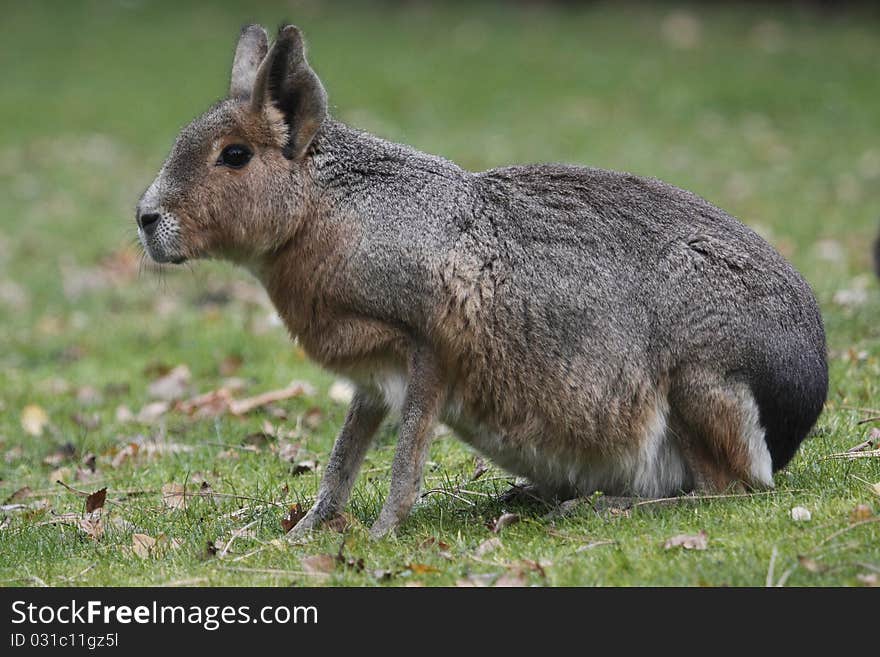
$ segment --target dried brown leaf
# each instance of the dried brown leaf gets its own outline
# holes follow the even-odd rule
[[[411,563],[406,566],[413,574],[420,575],[442,572],[437,568],[428,564],[416,563]]]
[[[864,585],[870,587],[875,587],[880,586],[880,578],[877,573],[873,572],[868,573],[861,573],[856,576],[858,581]]]
[[[473,587],[478,588],[488,587],[495,576],[492,574],[475,574],[471,573],[466,577],[457,580],[455,586],[469,588]]]
[[[320,574],[325,575],[331,573],[335,570],[337,563],[336,556],[328,554],[319,554],[301,558],[301,566],[305,572],[311,574]]]
[[[525,587],[529,585],[528,579],[526,575],[523,571],[516,569],[504,573],[497,579],[493,585],[495,587]]]
[[[99,509],[102,509],[105,503],[107,491],[106,487],[103,488],[88,495],[86,499],[86,512],[90,513]]]
[[[294,381],[288,387],[278,390],[271,391],[252,397],[240,400],[234,400],[230,402],[229,407],[230,412],[234,415],[243,415],[248,413],[255,409],[275,402],[305,395],[309,396],[313,390],[312,386],[307,383]]]
[[[497,537],[484,540],[476,549],[474,554],[478,557],[481,557],[491,552],[503,547],[501,540]]]
[[[351,515],[344,513],[339,513],[323,523],[323,528],[340,533],[344,533],[347,529],[353,525],[354,521]]]
[[[143,559],[147,559],[154,554],[154,550],[157,542],[155,538],[145,534],[136,533],[132,535],[132,549],[133,553]]]
[[[125,461],[135,457],[139,451],[139,446],[137,443],[131,442],[118,451],[113,457],[111,461],[111,467],[117,468],[125,462]]]
[[[470,477],[470,481],[476,481],[481,477],[490,469],[483,459],[477,457],[475,464],[474,470]]]
[[[303,414],[303,422],[309,429],[315,429],[320,426],[324,418],[324,413],[319,407],[311,407]]]
[[[493,533],[499,533],[504,528],[519,521],[520,519],[519,515],[511,513],[504,513],[494,521],[492,528]]]
[[[820,573],[827,570],[827,566],[824,565],[811,558],[801,555],[797,557],[800,566],[811,573]]]
[[[11,494],[4,500],[4,504],[8,504],[19,501],[25,499],[31,495],[32,491],[29,486],[24,486],[16,490]]]
[[[874,516],[873,510],[871,507],[865,504],[858,504],[850,513],[850,522],[853,523],[869,519]]]
[[[23,458],[24,454],[23,448],[17,444],[5,452],[4,457],[4,461],[8,464],[12,463]]]
[[[701,530],[700,534],[692,535],[683,534],[674,536],[666,540],[663,547],[667,550],[676,547],[680,547],[686,550],[706,550],[708,546],[708,538],[705,532]]]
[[[219,364],[218,369],[220,375],[224,377],[229,377],[235,374],[240,369],[244,362],[243,357],[239,354],[230,354],[223,359]]]
[[[170,406],[169,402],[165,401],[156,401],[143,406],[136,417],[137,422],[148,425],[153,424],[156,422],[169,410]]]
[[[183,485],[171,482],[162,486],[162,497],[164,505],[168,508],[174,510],[185,510],[187,503],[187,494]]]
[[[104,524],[102,518],[98,517],[84,517],[79,519],[78,523],[78,527],[92,539],[97,541],[103,536],[104,530]]]
[[[191,379],[191,373],[189,369],[186,365],[179,365],[151,383],[148,388],[148,393],[152,398],[168,402],[177,400],[183,398],[187,393]]]
[[[418,549],[423,550],[434,548],[438,548],[440,550],[448,550],[450,546],[445,542],[433,536],[429,536],[419,543]]]
[[[300,503],[295,504],[290,506],[288,511],[281,520],[281,524],[285,534],[289,532],[306,514]]]

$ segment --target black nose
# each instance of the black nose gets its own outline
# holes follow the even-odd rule
[[[144,213],[138,215],[138,223],[142,230],[149,234],[154,231],[161,216],[157,213]]]

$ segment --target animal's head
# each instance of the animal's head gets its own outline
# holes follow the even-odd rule
[[[308,164],[309,146],[327,115],[326,93],[319,79],[307,62],[302,35],[296,26],[283,26],[270,50],[266,30],[254,24],[243,28],[234,55],[229,96],[183,128],[159,174],[141,198],[136,213],[139,239],[150,257],[157,262],[180,262],[197,257],[221,257],[239,260],[252,260],[284,243],[306,211],[310,201]]]

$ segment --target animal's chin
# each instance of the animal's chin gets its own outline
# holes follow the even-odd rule
[[[186,257],[178,254],[171,254],[163,252],[148,244],[144,247],[147,254],[154,263],[161,264],[173,264],[177,265],[185,263],[188,259]]]

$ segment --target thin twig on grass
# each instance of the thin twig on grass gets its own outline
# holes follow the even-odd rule
[[[234,541],[241,536],[250,528],[262,520],[259,518],[234,531],[233,532],[231,537],[217,556],[220,558],[224,557],[228,552]]]
[[[817,549],[822,546],[841,535],[854,529],[860,526],[876,522],[880,522],[880,516],[879,516],[856,522],[842,529],[835,532],[820,542],[815,549]]]
[[[819,460],[847,460],[865,458],[875,458],[880,457],[880,449],[873,449],[875,450],[852,451],[830,454],[823,457]]]
[[[423,498],[429,495],[434,494],[444,494],[459,500],[471,506],[475,506],[475,503],[461,496],[456,493],[440,488],[435,488],[424,491],[421,495]]]
[[[319,579],[328,577],[329,573],[317,572],[312,572],[289,570],[262,568],[255,568],[223,565],[221,569],[230,571],[263,574],[281,576],[295,577],[299,576],[314,577]]]
[[[797,493],[806,491],[806,489],[775,489],[764,491],[756,491],[744,493],[721,494],[707,495],[687,495],[674,497],[654,498],[640,501],[633,504],[632,508],[656,504],[684,502],[697,502],[706,500],[743,498],[784,493]]]

